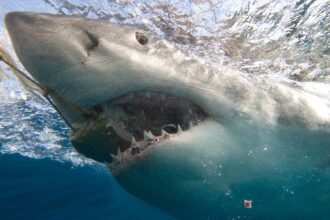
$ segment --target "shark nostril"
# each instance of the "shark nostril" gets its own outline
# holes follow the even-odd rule
[[[148,43],[148,39],[143,33],[137,32],[136,31],[135,35],[138,42],[142,45],[146,45]]]
[[[92,50],[98,46],[99,45],[99,41],[96,36],[92,35],[90,32],[86,31],[85,32],[89,40],[89,42],[86,46],[86,48],[88,52]]]

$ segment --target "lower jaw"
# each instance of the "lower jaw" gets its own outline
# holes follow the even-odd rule
[[[203,133],[199,137],[197,134],[204,130],[203,125],[199,125],[202,127],[195,127],[162,143],[155,145],[139,156],[125,161],[120,164],[114,169],[111,170],[114,177],[122,187],[130,193],[156,207],[176,216],[183,214],[182,218],[190,217],[194,219],[195,210],[208,209],[217,209],[218,204],[212,202],[220,195],[216,194],[214,195],[206,193],[206,189],[216,192],[218,184],[210,185],[204,181],[210,179],[202,162],[204,159],[206,164],[208,159],[214,162],[218,152],[216,152],[217,145],[213,144],[206,146],[204,141],[209,139],[213,140],[214,138],[210,137],[202,139]],[[217,136],[222,135],[217,130],[212,135]],[[208,155],[213,153],[210,159]]]

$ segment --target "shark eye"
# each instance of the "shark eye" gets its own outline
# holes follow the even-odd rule
[[[137,32],[136,31],[135,35],[138,42],[142,45],[146,45],[148,43],[148,39],[143,33]]]

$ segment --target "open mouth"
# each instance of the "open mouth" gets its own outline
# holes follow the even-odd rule
[[[117,155],[112,155],[113,161],[120,162],[122,157],[128,157],[133,158],[147,150],[151,146],[168,140],[172,137],[177,135],[197,125],[210,116],[197,104],[187,99],[166,94],[161,94],[157,92],[139,91],[120,96],[100,105],[95,106],[94,109],[102,119],[107,121],[107,126],[111,126],[122,140],[123,145],[118,148]]]

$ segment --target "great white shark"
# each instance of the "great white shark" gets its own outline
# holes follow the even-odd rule
[[[52,100],[62,116],[72,128],[71,139],[73,145],[81,154],[108,165],[114,177],[123,188],[137,197],[177,218],[184,219],[234,219],[250,217],[256,219],[303,218],[307,219],[330,214],[330,172],[330,100],[310,94],[298,88],[276,82],[244,77],[239,72],[223,66],[207,64],[201,59],[182,52],[170,43],[135,27],[76,17],[27,12],[11,12],[6,15],[5,23],[19,60]],[[244,200],[252,200],[252,209],[244,208]]]

